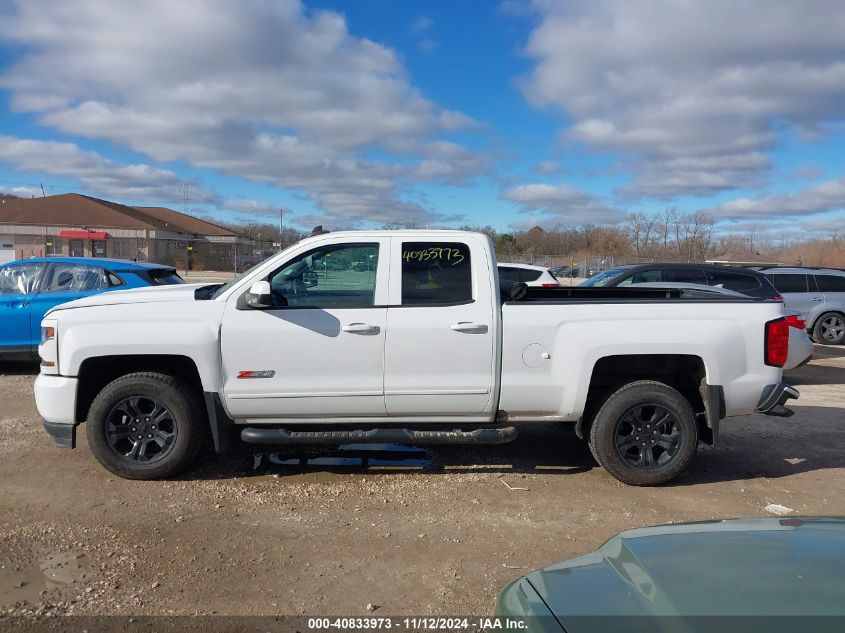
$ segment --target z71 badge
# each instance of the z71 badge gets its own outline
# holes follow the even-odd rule
[[[275,375],[275,370],[261,370],[255,371],[247,370],[245,371],[240,371],[236,378],[241,379],[271,378]]]

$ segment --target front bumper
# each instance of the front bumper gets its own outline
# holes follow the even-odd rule
[[[791,417],[795,413],[784,405],[788,400],[799,398],[800,394],[798,390],[783,382],[774,385],[770,385],[765,388],[755,411],[769,415],[781,417]]]
[[[35,381],[34,387],[36,403],[39,412],[44,419],[44,428],[53,438],[57,446],[65,448],[75,448],[76,422],[75,418],[78,378],[51,375],[39,374]]]

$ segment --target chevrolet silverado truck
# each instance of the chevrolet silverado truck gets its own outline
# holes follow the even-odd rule
[[[716,443],[722,418],[759,412],[787,416],[792,413],[783,403],[799,394],[781,380],[790,334],[781,303],[767,298],[729,297],[680,289],[500,287],[494,250],[486,235],[457,231],[365,231],[314,234],[222,286],[185,285],[111,292],[63,304],[48,312],[41,324],[41,370],[35,384],[36,401],[46,429],[59,447],[75,447],[77,426],[84,421],[90,450],[105,468],[122,477],[137,479],[165,478],[191,465],[208,439],[219,454],[236,441],[269,445],[496,443],[513,440],[521,423],[558,421],[574,423],[576,435],[587,442],[596,460],[615,478],[632,485],[654,485],[670,481],[687,467],[701,442]]]

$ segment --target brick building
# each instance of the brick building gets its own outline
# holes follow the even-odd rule
[[[189,252],[204,253],[219,252],[225,264],[230,254],[237,253],[237,246],[250,243],[235,233],[212,223],[164,207],[134,207],[78,194],[72,193],[31,199],[0,197],[0,255],[5,259],[20,259],[36,256],[52,255],[129,258],[173,264],[186,259]]]

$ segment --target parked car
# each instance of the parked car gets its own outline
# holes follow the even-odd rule
[[[799,630],[806,631],[839,631],[845,611],[845,584],[841,581],[845,560],[845,517],[786,517],[702,521],[633,529],[614,536],[595,551],[524,575],[505,587],[499,597],[495,613],[501,618],[522,619],[528,631],[748,631]]]
[[[0,266],[0,316],[3,326],[0,336],[0,359],[35,357],[40,338],[40,323],[45,313],[57,305],[101,292],[184,282],[173,267],[140,262],[95,258],[50,257],[16,261]]]
[[[497,263],[500,281],[504,286],[511,287],[518,282],[522,282],[531,287],[558,287],[560,284],[552,274],[549,269],[539,266],[523,264],[509,263]]]
[[[319,234],[305,239],[223,286],[154,288],[92,296],[53,308],[41,323],[41,372],[35,382],[35,399],[46,429],[59,446],[73,448],[78,424],[85,422],[90,450],[105,468],[125,478],[148,479],[170,476],[193,463],[209,430],[217,452],[226,450],[234,436],[253,444],[444,443],[497,444],[517,438],[516,422],[570,421],[604,468],[621,482],[651,486],[669,481],[688,467],[700,442],[716,443],[722,418],[759,412],[783,416],[792,415],[785,403],[799,393],[781,380],[789,333],[781,302],[747,297],[687,297],[660,289],[522,288],[518,301],[502,302],[496,286],[495,251],[487,235],[457,231],[366,231]],[[328,257],[373,262],[373,269],[305,283]]]
[[[556,278],[568,278],[576,276],[577,271],[572,268],[568,266],[557,266],[549,269],[549,272]]]
[[[798,311],[806,316],[807,328],[816,343],[839,345],[845,344],[845,270],[814,268],[793,268],[779,267],[760,269],[783,297],[786,307]]]
[[[811,360],[814,351],[813,344],[807,333],[805,318],[798,311],[786,309],[784,315],[789,326],[788,357],[783,369],[793,369],[803,365]],[[726,296],[746,296],[741,293],[719,287],[694,284],[688,284],[673,282],[650,282],[644,283],[631,284],[630,288],[654,288],[677,289],[694,293],[698,296],[705,296],[709,294],[714,294]]]
[[[666,282],[687,283],[720,287],[736,291],[748,296],[766,298],[776,298],[780,295],[762,273],[752,269],[700,264],[651,263],[645,264],[619,266],[599,273],[579,285],[586,287],[622,287],[637,283]]]

